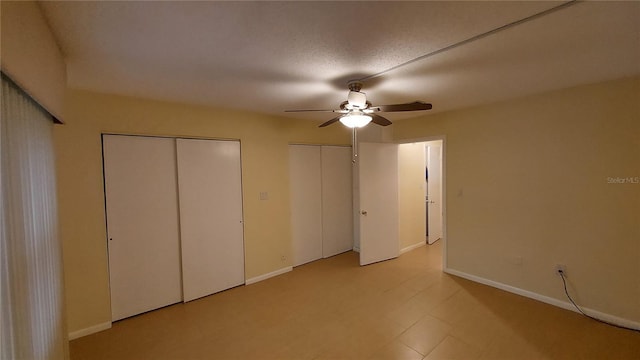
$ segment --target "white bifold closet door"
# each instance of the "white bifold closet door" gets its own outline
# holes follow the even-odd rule
[[[291,214],[293,247],[293,265],[298,266],[324,257],[328,257],[353,249],[352,167],[351,156],[351,148],[335,146],[301,145],[289,145],[290,165]]]
[[[132,136],[103,135],[104,173],[106,200],[110,286],[112,315],[114,321],[182,301],[180,248],[178,220],[175,143],[174,139]]]
[[[323,249],[322,254],[324,258],[336,255],[353,249],[353,206],[352,191],[353,187],[352,178],[352,152],[350,147],[328,146],[321,146],[322,196],[322,219]]]
[[[236,141],[222,141],[187,139],[176,139],[178,171],[179,205],[182,257],[183,295],[185,302],[227,289],[244,283],[244,260],[240,149],[240,143]]]
[[[321,182],[322,178],[321,169],[321,154],[319,146],[297,145],[289,145],[291,213],[293,248],[293,266],[298,266],[322,258],[323,252],[322,227],[322,201]]]

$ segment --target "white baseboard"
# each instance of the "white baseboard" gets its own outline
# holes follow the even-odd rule
[[[359,253],[360,252],[360,248],[359,247],[355,247],[354,245],[353,250],[353,251]]]
[[[404,248],[400,250],[400,254],[403,254],[410,251],[415,249],[426,245],[426,242],[422,241],[422,242],[417,243]]]
[[[443,272],[496,288],[519,295],[549,304],[558,307],[575,312],[579,312],[571,303],[519,288],[459,271],[454,269],[446,268]],[[640,330],[640,322],[638,322],[587,308],[581,306],[581,308],[586,314],[613,324]]]
[[[248,285],[262,281],[267,279],[273,277],[289,272],[293,270],[293,266],[287,266],[289,267],[282,268],[272,272],[255,277],[247,279],[246,278],[245,284]]]
[[[90,327],[71,332],[68,334],[69,338],[69,340],[72,340],[95,333],[105,330],[109,329],[113,326],[111,322],[105,322]]]

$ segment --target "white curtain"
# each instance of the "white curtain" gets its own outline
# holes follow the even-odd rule
[[[65,324],[61,244],[58,237],[55,174],[52,138],[53,123],[50,116],[14,84],[2,75],[0,146],[1,170],[0,185],[0,220],[1,250],[0,254],[1,286],[0,290],[1,312],[1,334],[0,359],[68,359],[68,343]]]

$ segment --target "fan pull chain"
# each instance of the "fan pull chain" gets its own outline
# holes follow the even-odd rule
[[[355,128],[352,128],[352,160],[353,164],[356,164],[358,155],[358,151],[357,134],[357,128],[353,127]]]

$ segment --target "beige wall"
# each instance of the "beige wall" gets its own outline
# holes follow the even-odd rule
[[[0,1],[1,25],[1,43],[0,59],[2,71],[11,77],[20,87],[45,108],[59,119],[64,121],[63,106],[63,100],[66,84],[66,67],[62,55],[43,15],[37,3],[33,1]]]
[[[578,302],[588,308],[636,322],[640,321],[640,205],[640,183],[610,184],[607,177],[640,178],[640,77],[563,90],[490,105],[395,122],[393,136],[396,141],[446,134],[446,176],[448,268],[564,301],[561,281],[554,271],[554,263],[566,263],[570,288]]]
[[[399,230],[400,250],[422,243],[424,245],[426,238],[425,178],[425,147],[424,143],[409,143],[407,144],[400,144],[398,150],[398,172]]]
[[[562,300],[561,284],[553,271],[553,265],[559,261],[567,265],[570,283],[579,301],[587,307],[639,322],[640,279],[640,184],[607,184],[607,177],[638,177],[640,150],[639,78],[635,78],[575,88],[487,106],[396,122],[393,126],[394,141],[447,135],[447,165],[448,267],[463,272]],[[289,216],[287,144],[295,143],[349,144],[350,134],[344,127],[336,126],[319,130],[314,123],[226,110],[220,110],[69,90],[66,110],[68,123],[55,129],[61,229],[64,246],[65,275],[69,328],[72,332],[110,321],[110,315],[100,136],[101,132],[229,138],[239,138],[242,144],[243,184],[245,219],[246,276],[250,278],[291,265]],[[269,191],[269,201],[259,201],[260,191]],[[289,260],[283,263],[279,258],[283,253]]]
[[[61,235],[63,240],[67,306],[69,329],[72,333],[110,321],[109,289],[101,153],[101,133],[116,133],[241,139],[245,236],[246,277],[250,279],[291,265],[291,247],[288,162],[288,143],[350,144],[350,133],[342,125],[319,129],[316,122],[286,119],[241,112],[138,99],[71,90],[67,92],[66,124],[56,127],[54,134],[56,147]],[[269,192],[269,200],[260,202],[258,194],[263,191]],[[281,261],[283,254],[288,260]]]

